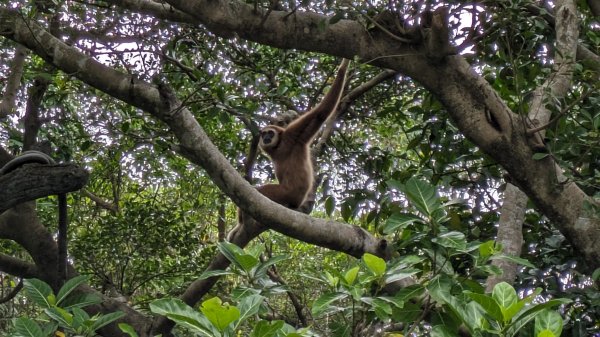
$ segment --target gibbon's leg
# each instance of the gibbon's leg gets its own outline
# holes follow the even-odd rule
[[[57,268],[58,278],[56,287],[56,291],[63,285],[67,278],[67,273],[66,269],[67,265],[67,228],[68,224],[67,211],[67,203],[66,194],[61,194],[57,196],[58,198],[58,235],[57,239],[58,245],[58,263]],[[49,156],[42,152],[34,150],[30,150],[24,152],[19,156],[11,160],[0,169],[0,175],[3,175],[13,171],[25,164],[35,163],[44,164],[55,164],[55,161]]]
[[[294,209],[299,207],[302,203],[307,195],[307,191],[295,191],[287,186],[279,184],[264,184],[266,185],[259,186],[257,190],[271,200],[288,208]]]
[[[267,184],[257,187],[257,190],[262,194],[271,200],[291,209],[298,208],[304,199],[305,195],[298,196],[299,193],[295,193],[284,185],[276,184]],[[227,241],[231,242],[235,239],[239,240],[241,238],[236,238],[241,230],[243,230],[247,232],[258,233],[262,232],[265,228],[253,218],[238,208],[238,224],[235,228],[231,230],[227,237]],[[242,235],[248,235],[246,232]]]

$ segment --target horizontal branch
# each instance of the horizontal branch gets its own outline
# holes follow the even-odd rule
[[[52,195],[62,194],[79,190],[88,182],[88,172],[74,164],[47,165],[35,164],[27,164],[22,167],[0,177],[0,213],[17,205],[24,202]]]

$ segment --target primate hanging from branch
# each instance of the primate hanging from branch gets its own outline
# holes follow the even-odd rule
[[[345,83],[349,60],[344,59],[338,69],[337,75],[332,84],[330,89],[319,104],[292,122],[286,127],[275,125],[269,125],[260,130],[258,145],[272,160],[278,182],[260,186],[256,189],[271,200],[289,208],[296,209],[304,202],[312,187],[313,181],[313,170],[309,146],[319,129],[336,110],[341,99]],[[240,213],[238,226],[232,230],[229,236],[230,241],[234,238],[239,229],[245,225],[249,225],[247,221],[248,217],[241,212]]]

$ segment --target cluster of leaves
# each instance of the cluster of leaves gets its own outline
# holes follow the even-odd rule
[[[96,331],[101,328],[124,316],[123,312],[117,312],[104,315],[97,314],[92,317],[81,308],[89,305],[101,303],[101,298],[90,294],[74,292],[78,286],[89,281],[89,276],[79,276],[66,281],[57,294],[53,293],[51,287],[43,281],[36,279],[24,279],[24,287],[27,298],[35,303],[43,312],[35,319],[24,317],[14,319],[14,328],[9,337],[35,337],[74,336],[91,337],[96,336]]]

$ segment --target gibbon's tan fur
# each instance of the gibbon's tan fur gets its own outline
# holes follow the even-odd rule
[[[278,184],[266,184],[257,188],[259,192],[276,202],[290,208],[297,208],[303,203],[312,187],[313,179],[313,170],[309,146],[319,129],[329,117],[337,108],[343,92],[349,60],[344,59],[339,67],[336,77],[330,89],[318,105],[292,122],[285,128],[275,125],[266,126],[260,132],[259,146],[273,161]]]
[[[329,90],[318,105],[292,122],[286,127],[275,125],[270,125],[261,129],[259,137],[259,146],[273,161],[278,184],[267,184],[257,187],[258,191],[273,201],[292,209],[298,208],[304,201],[312,188],[313,180],[313,170],[309,146],[319,129],[336,110],[340,101],[345,84],[347,70],[350,60],[344,59],[338,69],[337,74]],[[239,210],[238,215],[239,225],[229,233],[228,241],[243,240],[242,236],[249,236],[248,232],[260,233],[264,228],[259,228],[256,223],[246,224],[247,217]],[[239,233],[245,225],[254,227],[246,229],[245,233]]]

